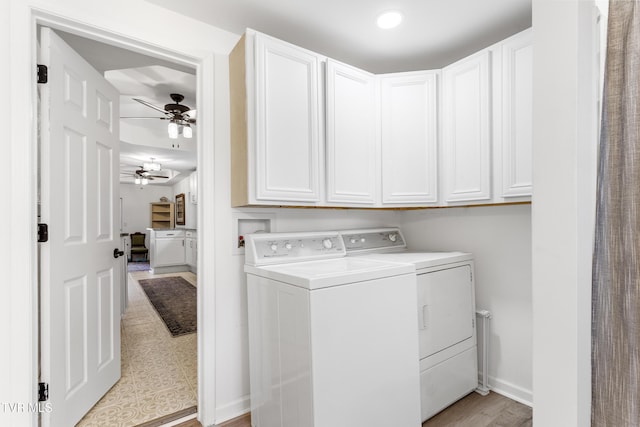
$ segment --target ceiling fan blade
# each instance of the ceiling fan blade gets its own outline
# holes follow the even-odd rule
[[[126,116],[122,116],[121,119],[156,119],[165,120],[169,120],[172,118],[170,117],[140,117]]]
[[[134,100],[144,105],[154,109],[165,114],[171,114],[162,108],[160,107],[159,107],[141,99],[135,98],[131,98]]]

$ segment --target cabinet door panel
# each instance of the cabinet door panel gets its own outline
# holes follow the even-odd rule
[[[326,135],[327,145],[327,201],[332,202],[343,202],[371,204],[375,202],[376,163],[375,116],[375,106],[374,75],[328,59],[327,66],[327,131]]]
[[[188,237],[185,241],[185,263],[188,265],[194,265],[194,239]]]
[[[437,72],[417,72],[383,76],[381,80],[381,133],[382,155],[382,202],[386,204],[437,203]]]
[[[307,51],[277,40],[266,37],[258,36],[256,42],[256,199],[262,200],[302,201],[309,202],[319,201],[319,96],[319,57]]]
[[[443,156],[445,201],[450,202],[487,200],[491,198],[491,116],[490,112],[491,104],[489,92],[490,87],[489,52],[485,51],[451,65],[443,70]]]
[[[507,40],[503,46],[503,106],[502,143],[503,197],[531,196],[532,192],[532,59],[531,32],[527,31]]]
[[[185,252],[184,239],[167,238],[169,239],[156,238],[155,247],[155,254],[156,258],[154,264],[156,266],[164,266],[184,264],[185,262]]]

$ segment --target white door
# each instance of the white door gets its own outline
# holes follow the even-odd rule
[[[532,34],[531,30],[527,30],[507,40],[502,46],[503,57],[502,92],[503,101],[502,134],[502,183],[502,197],[532,196],[532,138],[533,72]]]
[[[43,415],[43,426],[72,426],[120,379],[120,258],[114,260],[114,251],[119,245],[119,218],[116,214],[118,203],[117,169],[119,164],[119,94],[106,80],[50,29],[43,28],[41,34],[41,62],[48,66],[49,83],[41,85],[41,125],[41,221],[49,225],[49,242],[41,244],[41,280],[40,303],[41,327],[41,381],[49,383],[49,399],[54,411]]]
[[[333,203],[374,204],[378,172],[377,161],[379,157],[375,129],[375,85],[374,75],[330,59],[327,61],[326,114],[327,172],[327,201]]]
[[[435,71],[422,71],[418,72],[389,74],[380,77],[381,136],[382,152],[382,201],[384,205],[423,204],[436,203],[438,199],[437,190],[437,160],[438,122],[437,111],[438,99],[437,89],[439,72]]]
[[[473,286],[471,276],[471,270],[469,265],[461,266],[418,275],[418,303],[420,346],[420,359],[424,358],[449,347],[473,336],[475,315],[474,304]]]
[[[167,266],[185,264],[185,238],[156,238],[155,247],[155,259],[154,266]]]
[[[452,202],[486,201],[491,199],[491,135],[490,62],[490,51],[484,50],[443,69],[443,146],[444,202]]]
[[[314,53],[276,39],[260,34],[256,34],[256,172],[256,200],[292,202],[318,202],[320,198],[320,61],[320,57]]]

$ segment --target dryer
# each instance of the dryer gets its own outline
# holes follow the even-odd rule
[[[348,255],[357,255],[373,260],[392,262],[411,263],[416,267],[417,287],[417,305],[420,353],[421,413],[423,422],[478,387],[477,352],[475,318],[475,291],[473,254],[459,252],[416,252],[408,250],[404,237],[399,228],[380,228],[382,229],[352,230],[341,231]]]
[[[252,427],[357,427],[420,427],[420,387],[419,346],[417,332],[418,317],[415,309],[416,281],[414,264],[348,257],[341,236],[336,232],[316,233],[263,233],[246,236],[245,270],[247,274],[250,376]]]

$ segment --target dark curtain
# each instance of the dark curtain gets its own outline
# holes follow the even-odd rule
[[[592,426],[609,426],[613,427],[640,426],[640,115],[640,6],[636,0],[610,0],[602,125],[599,153],[596,225],[593,269],[592,342]]]

